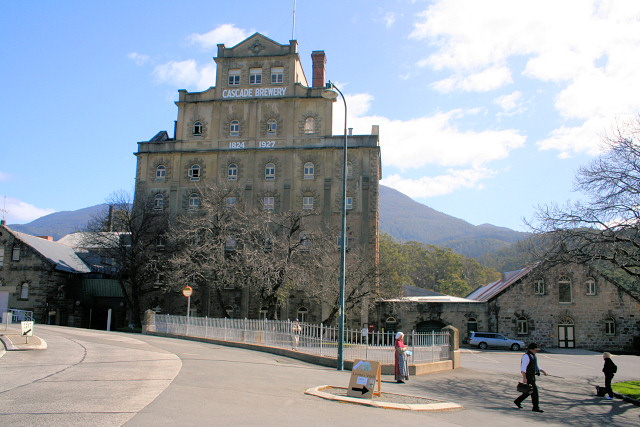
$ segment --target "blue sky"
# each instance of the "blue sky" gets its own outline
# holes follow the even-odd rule
[[[476,224],[488,223],[523,230],[522,218],[531,218],[536,205],[578,198],[572,191],[574,171],[598,155],[601,137],[640,111],[640,1],[600,1],[578,0],[522,2],[513,0],[367,1],[297,0],[295,35],[308,79],[311,75],[310,51],[323,49],[327,56],[327,76],[346,94],[350,125],[356,134],[369,133],[372,125],[380,125],[384,183],[433,208]],[[230,47],[257,31],[284,45],[291,39],[293,0],[251,1],[36,1],[0,3],[0,80],[4,101],[0,105],[0,199],[8,223],[25,223],[48,213],[81,208],[101,203],[114,191],[134,189],[136,142],[149,139],[162,129],[173,135],[178,90],[203,91],[216,82],[214,61],[218,42]],[[341,103],[335,103],[334,134],[343,132]]]

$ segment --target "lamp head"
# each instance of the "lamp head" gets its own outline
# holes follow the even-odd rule
[[[334,88],[333,84],[330,81],[326,83],[325,88],[321,93],[321,95],[323,98],[335,100],[338,96],[337,92],[333,90]]]

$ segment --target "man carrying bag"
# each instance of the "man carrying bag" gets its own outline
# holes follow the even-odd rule
[[[539,406],[539,398],[538,391],[535,380],[535,376],[541,373],[546,376],[548,375],[546,371],[539,369],[536,354],[539,349],[536,343],[531,343],[528,347],[528,351],[522,356],[521,363],[522,383],[526,382],[530,387],[530,391],[524,389],[521,396],[514,400],[515,405],[519,408],[522,408],[521,403],[531,394],[533,407],[532,411],[541,413],[544,412]],[[519,385],[518,390],[523,389],[523,387]]]

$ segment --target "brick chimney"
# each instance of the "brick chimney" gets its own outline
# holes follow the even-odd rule
[[[313,51],[311,55],[312,59],[312,87],[325,87],[325,72],[326,56],[324,51]]]

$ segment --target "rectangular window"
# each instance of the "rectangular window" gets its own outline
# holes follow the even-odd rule
[[[542,295],[545,293],[544,286],[544,281],[542,280],[536,280],[534,284],[534,291],[536,295]]]
[[[225,203],[226,207],[233,207],[236,203],[237,200],[236,197],[226,197],[225,199]]]
[[[20,257],[20,247],[16,246],[14,246],[12,250],[12,261],[19,261]]]
[[[571,303],[572,301],[571,282],[567,281],[559,281],[558,284],[559,298],[559,302],[562,303]]]
[[[284,68],[282,67],[274,67],[272,68],[271,69],[271,83],[274,84],[282,84],[283,82],[283,78]]]
[[[587,286],[587,295],[592,296],[596,295],[596,291],[595,282],[593,279],[588,279],[586,284]]]
[[[605,334],[611,336],[611,335],[615,335],[615,322],[612,320],[606,320],[605,323]]]
[[[347,210],[351,210],[353,205],[352,200],[353,202],[352,197],[347,197],[346,200],[346,208]]]
[[[0,246],[0,267],[2,267],[4,262],[4,246]]]
[[[262,69],[260,68],[251,68],[250,71],[250,84],[255,85],[261,84],[262,82]]]
[[[313,201],[314,203],[313,197],[303,197],[303,209],[305,209],[309,210],[313,209]]]
[[[228,84],[229,86],[238,85],[240,84],[240,74],[241,70],[239,69],[230,69],[229,72],[228,80]]]
[[[518,330],[517,334],[520,335],[527,335],[528,333],[528,324],[527,319],[521,318],[517,321]]]
[[[263,203],[264,205],[264,209],[267,210],[273,211],[275,208],[275,202],[274,197],[264,197]]]
[[[25,282],[21,286],[20,299],[23,300],[27,300],[29,297],[29,284]]]

